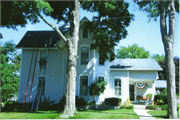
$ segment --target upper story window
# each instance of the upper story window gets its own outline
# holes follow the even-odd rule
[[[83,30],[83,38],[88,38],[88,31],[87,30]]]
[[[80,95],[88,95],[88,76],[81,76],[80,79]]]
[[[100,54],[99,57],[99,65],[104,65],[104,61],[101,59],[100,58]]]
[[[121,96],[121,79],[114,79],[114,84],[115,90],[114,88],[115,92],[116,97],[117,96]]]
[[[89,61],[89,47],[81,47],[81,65],[87,65]]]

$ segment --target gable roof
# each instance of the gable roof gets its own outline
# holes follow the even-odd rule
[[[113,70],[159,70],[157,71],[163,70],[159,65],[154,59],[117,59],[113,60],[110,64],[110,69]]]
[[[155,83],[155,88],[167,88],[167,81],[165,80],[156,80]]]
[[[54,30],[49,30],[47,31],[27,31],[26,33],[17,45],[16,48],[32,48],[33,46],[44,47],[45,47],[46,38],[47,39],[52,37],[51,46],[49,47],[55,47],[54,44],[61,39]],[[59,29],[62,33],[64,35],[68,33],[69,29],[70,26],[68,25],[63,25],[59,27]],[[85,17],[83,18],[82,18],[80,22],[83,23],[84,21],[88,21],[89,20]]]

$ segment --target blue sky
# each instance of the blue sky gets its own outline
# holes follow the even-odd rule
[[[139,10],[137,5],[133,3],[131,3],[129,9],[130,13],[133,13],[135,16],[135,20],[131,22],[129,27],[127,27],[128,34],[127,38],[120,41],[119,45],[115,48],[119,48],[118,46],[126,46],[131,45],[135,43],[139,45],[141,47],[143,47],[151,53],[149,54],[160,54],[160,55],[164,54],[164,49],[163,44],[161,38],[160,30],[159,17],[157,21],[154,21],[152,18],[151,22],[148,23],[148,19],[149,20],[146,13]],[[32,30],[52,30],[52,28],[50,27],[40,19],[40,23],[31,25],[33,24],[28,23],[25,28],[18,27],[18,31],[12,30],[13,29],[1,28],[0,30],[3,36],[3,39],[0,40],[3,42],[10,40],[14,40],[14,41],[17,45],[19,41],[20,41],[27,31]],[[180,56],[179,41],[179,14],[176,13],[176,23],[174,45],[174,56]],[[85,15],[90,21],[92,18],[92,16],[98,14],[96,13],[92,13],[84,11],[81,8],[80,13],[81,17],[79,18],[82,19]],[[56,24],[56,21],[49,17],[46,17],[46,18],[49,22],[54,24],[56,26],[62,25],[62,23],[60,24]]]

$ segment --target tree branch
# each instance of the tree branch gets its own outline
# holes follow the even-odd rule
[[[52,24],[47,21],[40,13],[37,13],[38,16],[47,24],[58,34],[60,38],[62,38],[66,43],[67,41],[67,40],[60,30]]]

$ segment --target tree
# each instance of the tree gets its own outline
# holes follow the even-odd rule
[[[167,89],[168,107],[167,117],[171,119],[176,119],[177,117],[176,99],[175,86],[175,70],[173,58],[173,46],[174,42],[175,26],[175,9],[178,13],[179,11],[179,5],[178,1],[174,2],[174,0],[170,1],[135,1],[139,6],[140,9],[147,12],[149,18],[153,18],[157,21],[157,17],[160,16],[160,28],[162,40],[164,45],[165,55],[165,63],[166,71]],[[166,19],[168,16],[169,21],[167,23]],[[170,29],[167,29],[167,24],[169,25],[168,28]]]
[[[149,58],[150,55],[148,50],[147,52],[143,47],[139,47],[138,44],[133,44],[132,46],[128,45],[128,47],[121,46],[119,47],[121,48],[117,49],[117,53],[116,57],[119,58]]]
[[[76,62],[78,43],[79,17],[79,9],[80,5],[78,0],[73,1],[69,2],[63,2],[57,1],[59,2],[51,1],[47,2],[40,0],[34,0],[36,1],[15,2],[15,1],[11,2],[12,6],[11,4],[10,9],[8,5],[1,6],[3,11],[10,11],[2,16],[7,16],[14,17],[14,15],[23,15],[18,19],[22,18],[22,22],[14,22],[16,18],[15,17],[13,21],[9,21],[7,24],[3,23],[4,27],[12,28],[15,29],[19,25],[25,26],[28,19],[33,23],[38,23],[38,16],[56,32],[64,43],[68,46],[68,60],[67,75],[66,98],[66,103],[64,111],[62,117],[66,117],[71,116],[76,112],[75,105],[75,100],[76,70],[76,66],[77,60]],[[128,3],[124,2],[111,1],[101,2],[87,1],[82,2],[83,9],[92,12],[99,12],[98,16],[93,17],[93,21],[88,23],[88,28],[91,32],[96,33],[93,38],[94,42],[91,46],[91,49],[97,49],[100,54],[102,54],[104,60],[109,59],[114,56],[113,49],[116,44],[123,38],[127,37],[127,32],[125,28],[130,24],[131,20],[133,20],[133,15],[130,14],[127,9],[128,7]],[[70,23],[70,37],[66,38],[57,27],[55,27],[50,23],[42,16],[42,11],[46,15],[50,16],[59,22],[64,20],[65,24]],[[15,12],[20,5],[21,13]],[[9,20],[7,17],[4,21]],[[103,48],[106,46],[106,49]],[[121,18],[119,17],[124,16]]]
[[[166,56],[162,55],[161,56],[157,54],[156,55],[152,57],[155,59],[159,59],[157,61],[159,65],[160,65],[163,70],[164,71],[158,71],[159,79],[160,80],[166,80],[166,72],[165,61],[165,57]],[[178,95],[179,87],[179,57],[176,56],[172,59],[174,60],[175,68],[175,80],[176,92]],[[154,57],[159,56],[157,58]]]
[[[161,60],[162,62],[165,58],[165,57],[162,53],[162,55],[157,54],[153,54],[152,56],[151,54],[151,58],[155,59],[157,63],[158,62]]]
[[[103,93],[106,88],[107,83],[103,80],[101,79],[97,79],[93,82],[95,83],[92,83],[89,87],[89,93],[94,99],[95,100],[96,97]],[[94,102],[96,101],[92,101]]]
[[[20,68],[21,58],[21,54],[18,53],[15,48],[15,43],[14,45],[13,41],[6,41],[1,47],[1,84],[0,88],[1,92],[1,96],[3,99],[4,100],[8,98],[13,97],[11,96],[18,93],[19,85],[19,78]]]

